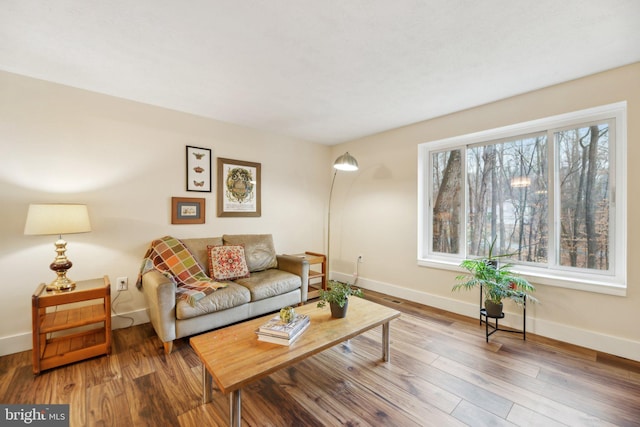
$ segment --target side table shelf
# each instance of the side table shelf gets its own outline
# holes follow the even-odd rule
[[[297,254],[293,256],[304,257],[310,265],[307,300],[319,297],[319,289],[326,290],[327,288],[326,255],[314,252],[306,251],[305,253]]]
[[[96,356],[111,353],[111,303],[110,292],[111,286],[108,276],[102,278],[77,282],[75,289],[68,291],[46,291],[46,285],[41,284],[32,297],[33,371],[37,376],[41,371]],[[66,307],[70,304],[89,301],[93,302],[89,305]]]

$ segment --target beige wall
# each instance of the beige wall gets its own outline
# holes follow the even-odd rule
[[[91,233],[65,236],[68,243],[68,256],[74,264],[68,276],[76,280],[108,274],[114,284],[116,277],[128,276],[131,290],[122,293],[116,302],[116,310],[134,318],[139,322],[146,321],[143,298],[134,285],[140,262],[150,240],[168,234],[179,237],[214,236],[226,233],[273,233],[277,252],[324,251],[324,214],[330,176],[330,150],[327,146],[306,142],[89,92],[11,74],[0,72],[0,270],[3,276],[0,285],[0,355],[31,348],[30,298],[38,283],[51,281],[54,276],[48,268],[54,257],[54,236],[24,236],[23,232],[28,204],[35,202],[79,202],[88,204],[93,229]],[[185,145],[211,148],[213,159],[221,157],[262,163],[262,216],[258,218],[217,218],[215,210],[215,193],[185,192]],[[202,225],[170,225],[170,200],[172,196],[206,198],[206,223]],[[114,325],[126,325],[128,321],[115,318]]]
[[[640,215],[640,201],[634,188],[640,180],[640,169],[634,165],[640,157],[640,64],[628,66],[457,113],[368,137],[333,148],[333,158],[347,150],[358,159],[361,169],[354,174],[340,173],[336,186],[332,222],[332,269],[337,277],[352,279],[357,256],[363,253],[365,262],[360,264],[360,285],[470,316],[477,317],[478,294],[474,293],[450,293],[457,272],[417,266],[417,146],[422,143],[626,100],[628,104],[628,234],[627,245],[629,266],[633,267],[640,254],[640,227],[634,219]],[[640,273],[629,267],[627,297],[620,297],[539,285],[537,295],[542,304],[528,307],[528,329],[532,332],[635,359],[640,361]],[[505,321],[515,326],[522,325],[516,307],[509,307],[513,313]]]

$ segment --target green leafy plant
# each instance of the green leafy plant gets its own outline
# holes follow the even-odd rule
[[[350,284],[342,282],[330,280],[328,283],[328,290],[319,290],[319,296],[320,300],[317,304],[317,307],[322,308],[328,303],[333,303],[342,308],[346,304],[348,297],[352,295],[362,297],[363,293],[361,289],[355,288]]]
[[[477,259],[467,259],[462,261],[460,266],[469,272],[468,274],[456,276],[458,283],[452,287],[452,291],[465,290],[469,290],[481,286],[486,300],[499,304],[505,299],[511,299],[518,304],[523,304],[525,296],[531,302],[537,302],[536,298],[529,294],[535,291],[535,287],[526,280],[510,270],[514,264],[507,263],[498,267],[498,258],[512,255],[510,254],[493,256],[494,239],[489,249],[488,257]]]

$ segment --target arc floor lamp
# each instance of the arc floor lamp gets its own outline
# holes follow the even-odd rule
[[[326,261],[327,265],[327,277],[330,273],[330,246],[331,244],[330,240],[331,232],[331,203],[333,190],[336,177],[338,171],[355,171],[359,168],[357,160],[348,152],[338,157],[333,164],[333,168],[335,169],[332,180],[330,190],[328,206],[327,240],[327,257]]]

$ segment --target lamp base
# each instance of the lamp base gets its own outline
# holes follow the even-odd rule
[[[67,271],[71,268],[73,264],[65,255],[66,249],[66,243],[61,237],[56,243],[56,251],[58,255],[50,265],[50,269],[57,273],[57,278],[47,286],[47,291],[69,291],[75,288],[75,282],[66,277]]]
[[[66,277],[66,272],[61,277],[60,275],[46,287],[47,291],[69,291],[73,290],[76,286],[75,282]]]

